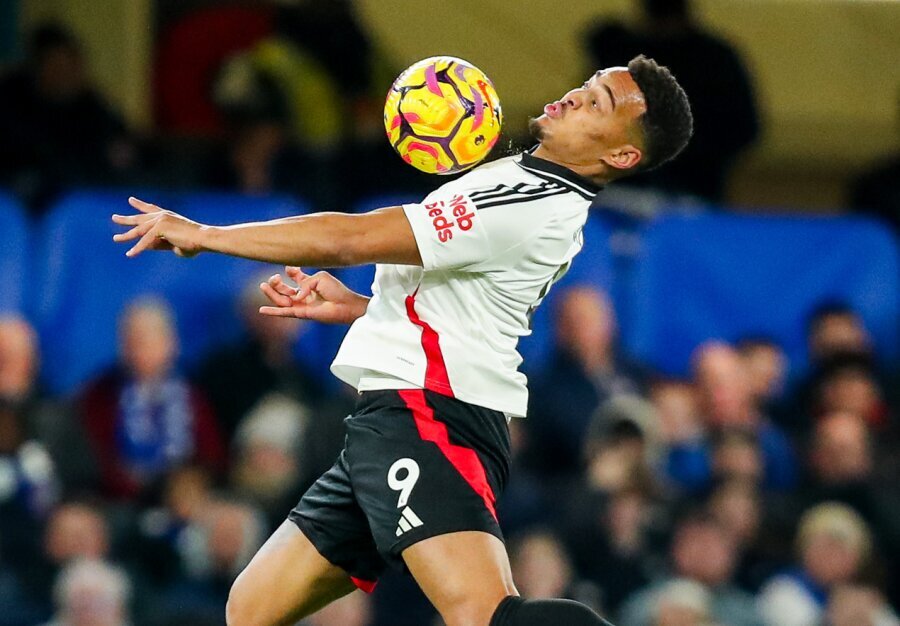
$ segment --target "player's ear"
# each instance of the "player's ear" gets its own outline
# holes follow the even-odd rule
[[[641,160],[643,155],[641,150],[632,144],[627,144],[611,149],[600,158],[607,165],[616,169],[624,170],[634,168]]]

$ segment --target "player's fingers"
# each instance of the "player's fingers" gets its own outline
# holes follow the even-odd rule
[[[264,282],[260,284],[260,289],[273,304],[279,307],[291,307],[294,303],[289,296],[283,295],[274,290],[269,283]]]
[[[125,255],[129,257],[134,257],[152,246],[157,238],[157,229],[155,226],[142,236],[142,237]]]
[[[154,218],[153,214],[149,214],[139,213],[141,214],[129,215],[122,215],[114,214],[112,217],[112,221],[121,225],[135,225],[143,223]]]
[[[131,206],[136,209],[144,213],[150,213],[157,212],[161,210],[161,208],[155,205],[146,202],[139,199],[135,197],[129,197],[128,201]]]
[[[156,224],[152,221],[148,221],[141,224],[139,224],[125,233],[121,233],[113,235],[113,240],[117,242],[128,241],[143,235]]]
[[[319,278],[316,276],[311,276],[301,281],[298,285],[297,294],[292,298],[296,302],[307,302],[310,300],[315,298],[315,292],[319,283]]]
[[[264,315],[279,317],[300,317],[295,309],[269,306],[263,306],[259,308],[259,312]]]
[[[308,277],[308,275],[304,273],[300,267],[292,266],[285,266],[285,272],[288,277],[298,283],[302,280]]]
[[[296,288],[285,283],[279,274],[276,274],[269,278],[268,283],[275,291],[285,296],[292,296],[296,294]]]

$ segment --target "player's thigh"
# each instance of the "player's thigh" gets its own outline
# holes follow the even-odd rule
[[[289,625],[356,589],[346,571],[328,562],[293,522],[285,521],[270,537],[235,581],[230,592],[226,612],[228,626],[272,626]]]
[[[435,536],[417,543],[404,550],[402,557],[417,583],[440,614],[447,626],[487,626],[496,608],[505,597],[518,594],[513,582],[508,556],[503,542],[492,534],[478,531],[464,531]]]

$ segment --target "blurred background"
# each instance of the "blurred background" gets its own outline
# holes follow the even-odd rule
[[[324,210],[359,211],[415,200],[443,182],[404,165],[384,139],[381,111],[386,88],[401,69],[424,57],[449,53],[469,60],[491,76],[503,101],[506,133],[491,158],[527,149],[526,120],[602,66],[621,65],[642,52],[671,67],[693,102],[697,134],[684,156],[661,171],[602,191],[585,229],[585,250],[534,317],[534,334],[520,345],[533,395],[528,420],[513,421],[514,470],[499,508],[520,593],[529,597],[570,596],[593,606],[620,626],[891,626],[900,621],[900,260],[900,2],[893,0],[568,0],[414,2],[363,0],[6,0],[0,4],[0,577],[0,625],[159,626],[222,624],[229,585],[260,544],[337,454],[355,395],[327,373],[344,329],[259,317],[258,283],[279,269],[236,259],[148,254],[125,260],[108,217],[133,193],[202,222],[228,224]],[[439,622],[409,577],[387,574],[372,595],[355,593],[302,623],[309,626],[422,626]],[[371,267],[334,272],[358,292],[370,289]]]

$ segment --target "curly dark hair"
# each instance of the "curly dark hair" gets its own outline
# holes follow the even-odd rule
[[[644,158],[637,168],[641,171],[651,170],[675,158],[686,146],[693,133],[693,118],[687,95],[668,68],[660,65],[653,59],[641,55],[632,59],[627,66],[629,73],[643,94],[646,104],[646,111],[639,119],[646,143]]]

